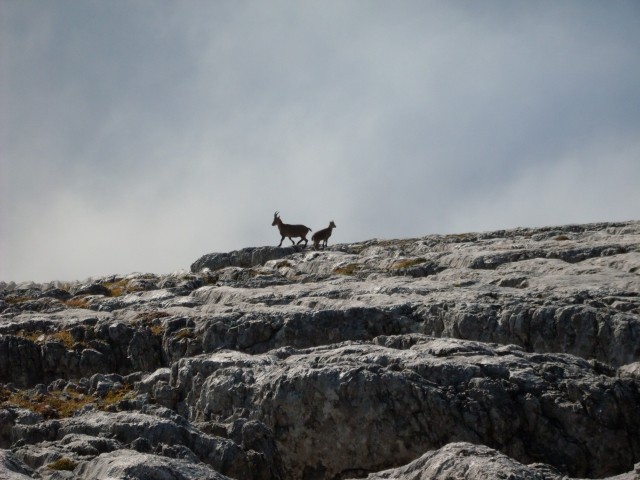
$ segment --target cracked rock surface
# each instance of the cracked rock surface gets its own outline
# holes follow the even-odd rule
[[[28,284],[0,283],[0,478],[183,479],[505,478],[558,479],[565,478],[638,478],[640,468],[640,221],[445,235],[335,245],[323,251],[298,248],[258,247],[204,256],[194,262],[189,273],[116,275],[70,283]]]

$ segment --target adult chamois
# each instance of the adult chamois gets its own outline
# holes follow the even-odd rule
[[[304,240],[306,248],[308,241],[306,237],[307,233],[312,230],[310,228],[303,225],[292,225],[283,223],[279,216],[279,212],[275,212],[273,221],[272,226],[277,226],[282,237],[281,241],[278,247],[280,247],[285,237],[289,238],[292,242],[293,246],[299,244]],[[293,241],[292,237],[301,237],[297,244]]]
[[[327,228],[318,231],[313,234],[312,239],[314,243],[314,250],[318,250],[319,245],[323,242],[324,244],[323,249],[326,248],[328,240],[332,233],[332,229],[337,227],[336,226],[333,220],[332,220]]]

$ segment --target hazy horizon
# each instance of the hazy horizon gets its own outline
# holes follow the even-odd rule
[[[292,2],[125,1],[7,1],[0,6],[0,281],[66,281],[133,272],[168,273],[186,268],[203,254],[280,243],[279,233],[270,223],[277,209],[285,223],[304,223],[315,231],[336,222],[330,243],[597,222],[637,220],[640,203],[640,73],[640,3],[631,0],[609,3],[591,1],[487,2],[360,1]]]

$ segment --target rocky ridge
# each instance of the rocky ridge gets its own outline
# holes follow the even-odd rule
[[[200,257],[188,271],[169,275],[139,274],[90,279],[85,282],[37,284],[0,284],[0,478],[141,478],[210,479],[473,478],[636,478],[640,473],[640,221],[507,230],[335,245],[323,251],[297,248],[258,247]]]

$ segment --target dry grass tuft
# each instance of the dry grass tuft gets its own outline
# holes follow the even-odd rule
[[[71,417],[75,411],[94,401],[93,397],[74,392],[66,392],[56,391],[48,393],[45,395],[30,395],[28,391],[21,390],[14,392],[5,389],[0,391],[0,405],[4,408],[11,406],[21,408],[32,411],[39,414],[45,419],[64,418]]]
[[[337,274],[344,275],[353,275],[359,271],[362,267],[363,266],[361,264],[353,263],[346,265],[342,267],[338,267],[334,268],[333,272]]]
[[[59,470],[72,471],[76,468],[78,464],[73,460],[66,457],[63,457],[47,465],[48,468],[54,470]]]
[[[182,328],[176,333],[175,338],[179,340],[184,339],[190,339],[195,338],[195,333],[192,329],[186,328]]]
[[[98,408],[103,410],[110,406],[114,405],[123,400],[132,396],[133,389],[129,386],[125,386],[125,387],[119,390],[110,390],[105,397],[98,401]]]
[[[90,309],[89,304],[87,300],[83,297],[77,298],[74,297],[64,302],[64,304],[68,306],[69,308],[86,309]]]
[[[34,343],[38,343],[41,339],[41,336],[43,339],[44,332],[38,331],[30,331],[20,330],[14,334],[17,336],[26,339]]]
[[[63,343],[67,349],[72,349],[76,342],[75,340],[69,331],[57,331],[50,337]]]
[[[400,260],[391,265],[390,269],[395,270],[404,269],[427,262],[425,258],[420,257],[418,258]]]
[[[163,325],[161,324],[154,324],[149,327],[152,334],[153,335],[157,337],[161,337],[164,335],[165,329]]]
[[[103,398],[98,398],[71,390],[63,391],[57,390],[41,395],[35,395],[26,390],[11,391],[5,388],[0,389],[0,408],[6,408],[10,407],[21,408],[40,414],[45,420],[71,417],[77,411],[90,404],[101,410],[108,410],[122,400],[130,397],[134,394],[131,386],[126,386],[119,390],[112,390]]]
[[[64,330],[52,333],[48,333],[41,331],[31,331],[19,330],[15,335],[26,339],[34,343],[41,344],[49,340],[56,340],[62,342],[67,349],[72,349],[77,343],[69,331]]]
[[[32,298],[23,296],[9,296],[4,298],[5,303],[10,305],[23,303],[28,301],[33,300]]]
[[[148,327],[154,336],[164,336],[165,328],[159,320],[170,316],[170,314],[166,312],[160,311],[153,311],[151,312],[144,312],[140,313],[135,317],[134,321],[140,325]]]
[[[116,297],[120,296],[128,291],[127,287],[128,281],[126,280],[118,280],[120,281],[110,282],[104,283],[103,286],[109,290],[111,297]]]

